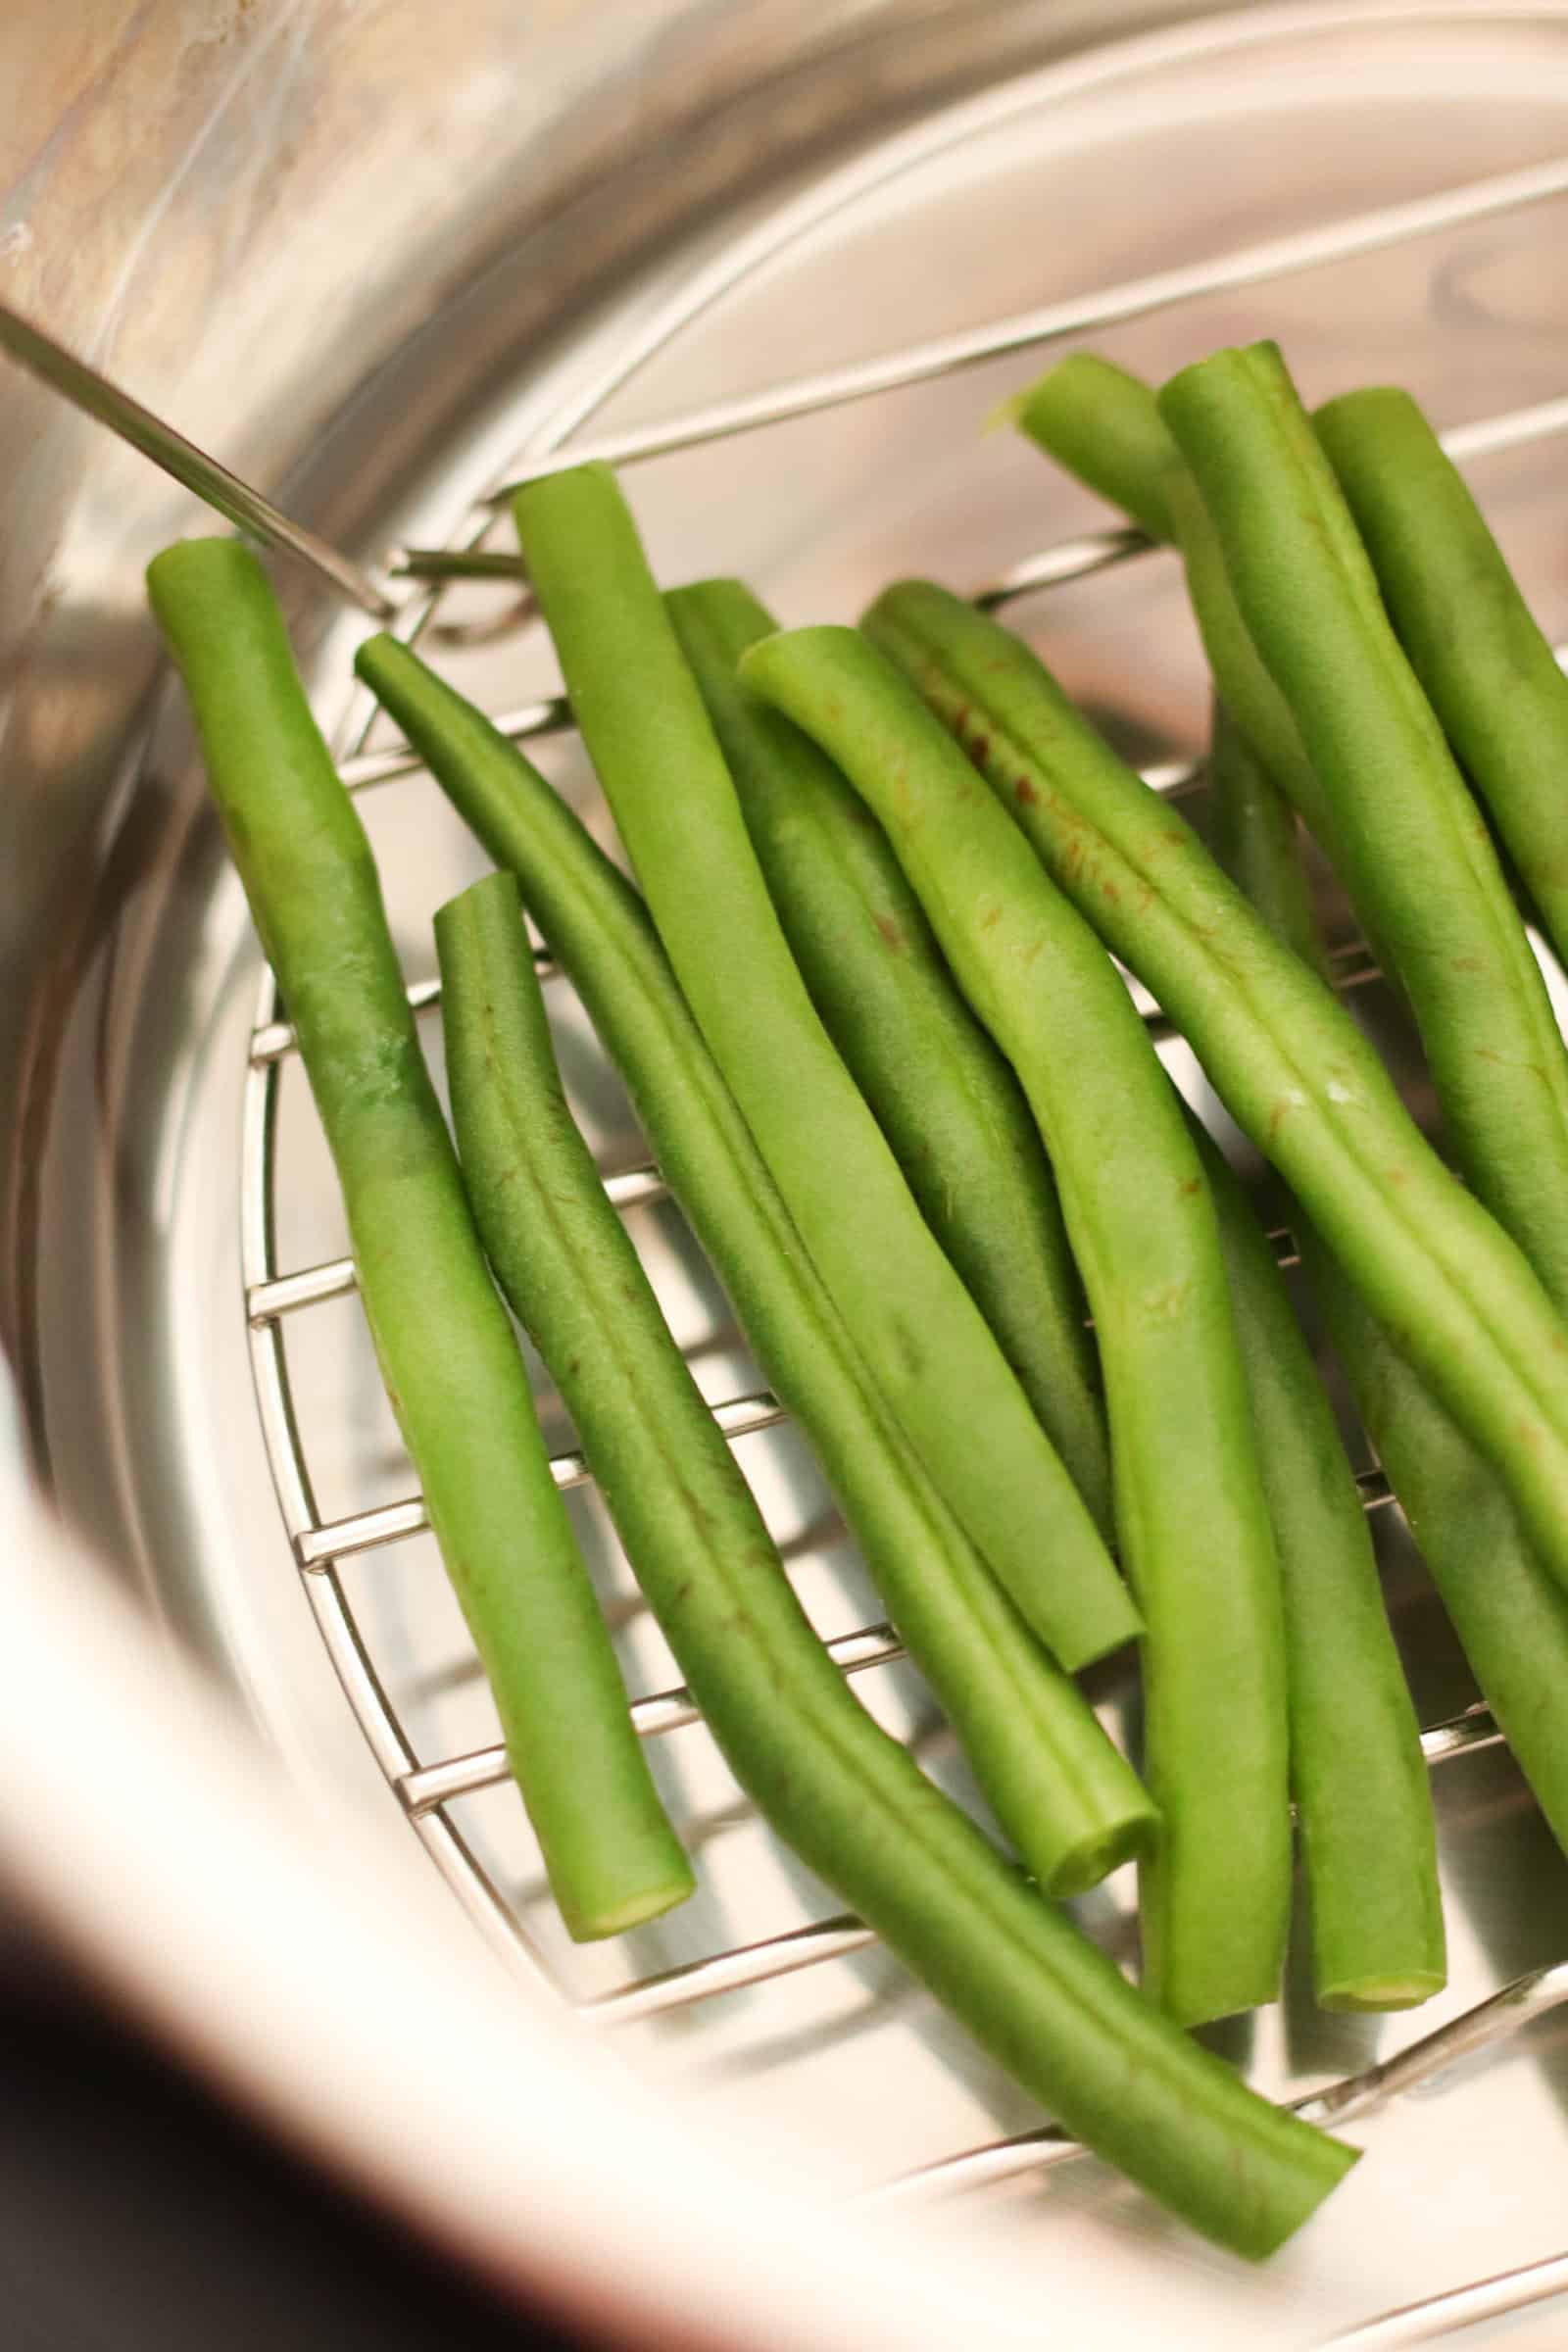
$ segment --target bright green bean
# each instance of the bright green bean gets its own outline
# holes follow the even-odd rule
[[[1486,1699],[1559,1845],[1568,1852],[1568,1738],[1562,1696],[1568,1686],[1568,1597],[1544,1569],[1501,1483],[1435,1398],[1348,1282],[1334,1278],[1327,1256],[1310,1256],[1305,1235],[1302,1246],[1352,1396]]]
[[[741,1325],[775,1392],[810,1440],[898,1630],[952,1721],[982,1788],[1029,1870],[1054,1894],[1080,1891],[1146,1842],[1155,1818],[1149,1798],[1074,1686],[1044,1655],[939,1497],[870,1382],[701,1036],[638,895],[525,757],[395,638],[376,636],[361,647],[356,664],[494,858],[520,877],[524,897],[622,1075],[664,1178],[734,1302]]]
[[[1551,1574],[1568,1584],[1568,1338],[1525,1256],[1425,1144],[1375,1053],[1329,991],[1265,926],[1182,818],[1114,756],[1022,643],[949,593],[925,583],[904,583],[879,598],[864,625],[914,680],[929,706],[969,745],[998,798],[1010,808],[1054,879],[1151,990],[1191,1044],[1233,1117],[1288,1179],[1336,1254],[1452,1415],[1502,1475]]]
[[[168,549],[147,573],[152,605],[187,685],[214,795],[265,947],[278,978],[343,1191],[360,1291],[391,1400],[423,1486],[425,1508],[495,1695],[506,1742],[565,1925],[577,1938],[614,1935],[690,1894],[693,1873],[659,1802],[598,1606],[553,1480],[518,1348],[487,1271],[449,1137],[419,1052],[367,838],[308,710],[275,602],[260,564],[236,541],[200,539]]]
[[[751,838],[787,938],[823,1022],[881,1125],[939,1242],[965,1282],[1103,1533],[1111,1528],[1108,1448],[1083,1298],[1048,1162],[1016,1078],[958,993],[892,850],[864,806],[809,738],[739,685],[734,666],[747,648],[778,625],[739,582],[716,580],[674,592],[664,600],[730,767]]]
[[[891,1150],[824,1030],[778,925],[721,753],[612,474],[599,466],[543,476],[518,492],[513,507],[529,576],[554,639],[576,720],[683,991],[808,1250],[886,1398],[937,1486],[1023,1615],[1069,1670],[1107,1652],[1139,1630],[1137,1613],[1084,1504],[975,1304],[925,1223]]]
[[[1487,828],[1387,618],[1373,572],[1329,465],[1275,346],[1220,353],[1174,378],[1160,402],[1212,519],[1243,618],[1295,718],[1331,814],[1333,858],[1382,957],[1390,958],[1414,1011],[1457,1155],[1475,1191],[1528,1255],[1558,1307],[1568,1306],[1568,1053]]]
[[[1386,1613],[1364,1511],[1325,1392],[1282,1282],[1272,1250],[1224,1155],[1200,1132],[1200,1151],[1213,1192],[1281,1572],[1285,1618],[1291,1770],[1309,1897],[1314,1996],[1327,2009],[1387,2010],[1418,2005],[1444,1986],[1446,1951],[1430,1788],[1413,1706]]]
[[[1152,391],[1140,378],[1099,355],[1085,351],[1068,354],[1006,405],[1005,414],[1021,432],[1075,476],[1126,514],[1152,541],[1167,541],[1176,537],[1163,478],[1179,458]]]
[[[1147,1774],[1165,1825],[1142,1898],[1146,1982],[1174,2017],[1191,2024],[1277,1998],[1290,1908],[1286,1697],[1279,1578],[1211,1198],[1179,1107],[1126,990],[1102,949],[904,679],[855,630],[814,628],[764,639],[742,660],[741,676],[821,743],[881,820],[965,994],[1016,1069],[1055,1167],[1067,1227],[1095,1315],[1108,1402],[1118,1533],[1148,1627],[1145,1657]]]
[[[1298,1247],[1359,1411],[1479,1683],[1559,1842],[1568,1847],[1568,1740],[1563,1734],[1562,1691],[1568,1685],[1568,1598],[1543,1569],[1498,1480],[1393,1344],[1305,1218],[1296,1213]],[[1250,835],[1242,863],[1257,906],[1277,934],[1315,967],[1322,962],[1319,936],[1301,883],[1298,850],[1286,819],[1291,804],[1253,758],[1236,753],[1215,789],[1235,792],[1234,830]]]
[[[1223,702],[1215,700],[1206,773],[1210,796],[1211,842],[1216,858],[1276,935],[1295,948],[1314,969],[1327,976],[1319,946],[1310,885],[1300,852],[1297,810],[1289,797],[1280,789]]]
[[[1386,605],[1406,655],[1450,742],[1486,804],[1560,956],[1568,956],[1568,682],[1467,487],[1413,399],[1398,389],[1354,391],[1318,409],[1312,420],[1373,563]]]
[[[1324,2007],[1396,2007],[1424,2000],[1445,1983],[1445,1945],[1430,1792],[1415,1715],[1383,1605],[1369,1532],[1332,1413],[1263,1236],[1227,1162],[1200,1130],[1200,1146],[1216,1202],[1280,1561],[1285,1604],[1292,1767],[1309,1893],[1315,1992]],[[1051,371],[1019,417],[1041,445],[1160,536],[1174,533],[1172,487],[1182,463],[1149,386],[1081,354]],[[1317,936],[1294,809],[1221,703],[1216,704],[1208,770],[1215,854],[1276,933],[1318,967]],[[1282,714],[1294,756],[1303,757],[1290,714],[1245,632],[1228,636],[1237,614],[1221,565],[1216,594],[1204,584],[1214,536],[1200,505],[1184,538],[1197,554],[1195,590],[1220,639],[1240,652],[1244,698],[1259,708],[1246,681],[1254,675]],[[1266,710],[1263,731],[1278,736]]]
[[[1163,417],[1152,386],[1093,353],[1075,353],[1058,363],[1022,396],[1016,410],[1019,426],[1043,451],[1134,518],[1153,539],[1175,541],[1182,554],[1191,601],[1218,691],[1236,722],[1267,760],[1270,772],[1288,783],[1292,797],[1326,846],[1329,828],[1323,798],[1289,706],[1261,661],[1237,605],[1216,534]]]
[[[858,1703],[813,1635],[727,1448],[670,1339],[643,1272],[564,1103],[511,877],[495,877],[443,911],[440,938],[462,1125],[475,1148],[466,1164],[541,1348],[573,1414],[680,1669],[732,1771],[775,1829],[875,1930],[990,2052],[1072,2131],[1201,2229],[1246,2254],[1265,2254],[1308,2214],[1353,2160],[1351,2152],[1258,2099],[1143,2000],[1061,1912],[1042,1901]]]

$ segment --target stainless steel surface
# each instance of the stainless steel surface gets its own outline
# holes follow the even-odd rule
[[[378,620],[391,620],[396,610],[391,600],[364,570],[315,533],[294,522],[273,504],[104,375],[83,364],[35,324],[0,301],[0,350],[93,420],[108,427],[223,516],[267,544],[283,549],[311,566],[320,579]]]
[[[1203,2277],[1261,2343],[1305,2344],[1447,2288],[1557,2258],[1564,2242],[1562,2060],[1541,2021],[1568,1944],[1568,1878],[1491,1726],[1392,1508],[1374,1522],[1438,1781],[1454,1983],[1418,2020],[1317,2016],[1298,1967],[1285,2007],[1215,2037],[1275,2097],[1379,2093],[1364,2165],[1304,2239],[1258,2280],[1196,2252],[1090,2164],[1061,2165],[1033,2113],[754,1822],[686,1704],[546,1387],[541,1403],[628,1669],[660,1771],[705,1870],[699,1900],[615,1948],[573,1951],[559,1933],[518,1807],[494,1773],[495,1723],[421,1522],[352,1294],[339,1211],[296,1056],[258,969],[238,895],[204,817],[183,726],[166,710],[124,809],[142,818],[141,860],[87,927],[105,953],[43,1092],[24,1347],[36,1429],[74,1515],[110,1524],[160,1604],[230,1677],[299,1788],[389,1789],[494,1946],[592,2024],[681,2107],[751,2125],[846,2192],[953,2158],[991,2190],[961,2207],[1044,2296],[1087,2250],[1105,2263],[1105,2344],[1149,2276]],[[593,266],[517,221],[482,304],[423,291],[427,324],[287,501],[351,548],[479,543],[496,485],[584,428],[617,437],[803,376],[843,383],[862,359],[1027,312],[1093,313],[1099,287],[1186,287],[1098,340],[1155,372],[1235,335],[1280,333],[1314,397],[1368,374],[1410,381],[1445,424],[1561,409],[1565,370],[1560,198],[1261,284],[1202,280],[1213,255],[1289,248],[1367,215],[1421,220],[1454,189],[1524,172],[1557,187],[1568,143],[1568,6],[1371,6],[1257,12],[1010,80],[879,142],[869,91],[890,111],[1028,45],[1082,37],[1057,11],[868,10],[856,25],[858,105],[801,62],[825,26],[792,12],[804,109],[794,130],[766,86],[768,13],[743,65],[716,49],[704,169],[651,220],[638,172],[656,139],[601,147],[606,239]],[[1142,762],[1182,786],[1202,732],[1202,674],[1169,558],[1120,564],[1128,540],[1010,437],[976,429],[1020,368],[1000,360],[640,467],[634,497],[662,572],[744,569],[787,617],[846,616],[894,571],[1054,588],[1020,615],[1071,687]],[[812,1615],[872,1707],[970,1802],[974,1792],[795,1439],[772,1410],[565,988],[551,997],[567,1083],[707,1396],[758,1420],[737,1444]],[[479,859],[421,776],[345,690],[353,622],[301,612],[321,701],[365,800],[417,1002],[433,1002],[427,914]],[[536,631],[486,643],[500,586],[456,581],[410,610],[454,678],[512,723],[598,827],[604,822]],[[1536,420],[1469,440],[1475,480],[1550,628],[1568,627],[1560,473]],[[272,415],[301,450],[353,387],[336,338],[330,368]],[[138,367],[133,379],[272,487],[276,470]],[[1408,1052],[1367,960],[1346,937],[1344,972],[1382,1043]],[[1091,1931],[1128,1951],[1131,1890],[1116,1882],[1080,1906]],[[393,495],[375,421],[400,417],[407,477]],[[533,321],[544,256],[554,256],[557,330],[546,344]],[[729,125],[768,120],[770,188]],[[450,231],[469,260],[483,245],[477,199]],[[144,653],[126,578],[108,609]],[[1104,1679],[1106,1718],[1126,1729],[1131,1693]],[[356,1747],[325,1655],[370,1736]],[[1171,1068],[1202,1100],[1192,1057],[1166,1037]],[[391,348],[372,319],[361,376]],[[247,1355],[264,1410],[249,1422]]]

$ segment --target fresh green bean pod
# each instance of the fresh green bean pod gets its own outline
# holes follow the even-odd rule
[[[1327,2010],[1390,2010],[1419,2005],[1446,1984],[1446,1946],[1430,1788],[1417,1720],[1386,1613],[1364,1509],[1325,1393],[1283,1284],[1272,1249],[1224,1156],[1200,1130],[1200,1152],[1213,1192],[1280,1568],[1285,1617],[1291,1769],[1308,1895],[1315,1998]]]
[[[970,1291],[1103,1533],[1111,1528],[1109,1458],[1094,1350],[1054,1181],[1026,1102],[1010,1068],[964,1004],[887,840],[860,801],[811,740],[739,684],[735,665],[747,648],[778,625],[741,582],[716,580],[673,592],[664,599],[733,777],[749,832],[786,937],[820,1016],[895,1152],[928,1224]]]
[[[574,715],[681,986],[807,1247],[882,1392],[935,1483],[1020,1611],[1066,1668],[1075,1670],[1139,1632],[1138,1614],[1089,1512],[967,1290],[926,1225],[892,1152],[813,1008],[771,904],[718,743],[655,584],[628,510],[608,467],[588,466],[537,479],[518,492],[513,506],[528,574],[555,642]]]
[[[1430,1791],[1416,1718],[1382,1601],[1370,1534],[1338,1430],[1264,1236],[1224,1157],[1199,1129],[1198,1143],[1214,1195],[1280,1562],[1285,1606],[1292,1770],[1310,1903],[1314,1985],[1319,2004],[1332,2008],[1400,2008],[1429,1998],[1446,1981],[1446,1953]],[[1159,537],[1173,535],[1171,486],[1182,463],[1148,385],[1085,353],[1053,368],[1018,416],[1023,430]],[[1320,969],[1317,935],[1295,811],[1221,702],[1216,702],[1208,770],[1214,853],[1277,935]],[[1271,696],[1278,697],[1244,630],[1240,651]]]
[[[812,1445],[898,1631],[950,1717],[985,1795],[1030,1872],[1054,1895],[1081,1891],[1148,1842],[1156,1820],[1151,1799],[1073,1684],[1044,1654],[940,1498],[876,1392],[697,1028],[639,896],[526,758],[401,643],[387,635],[362,645],[356,664],[498,863],[510,868],[624,1080],[665,1180],[725,1287],[764,1373]]]
[[[1160,410],[1155,390],[1143,379],[1092,353],[1082,352],[1056,363],[1016,404],[1017,424],[1046,454],[1127,514],[1155,540],[1175,542],[1182,555],[1191,600],[1218,693],[1245,736],[1266,758],[1270,773],[1288,782],[1292,798],[1327,847],[1329,828],[1326,808],[1290,707],[1263,663],[1239,610],[1225,567],[1223,549]]]
[[[508,1749],[565,1925],[579,1939],[616,1934],[684,1900],[694,1886],[690,1865],[660,1804],[610,1642],[550,1468],[524,1367],[484,1261],[454,1152],[423,1062],[385,916],[369,845],[309,710],[270,586],[255,557],[233,540],[179,543],[157,558],[147,572],[152,605],[186,683],[215,798],[265,947],[278,978],[342,1188],[361,1296],[394,1410],[422,1483],[426,1512],[496,1698]]]
[[[1176,535],[1163,479],[1180,459],[1151,388],[1136,375],[1095,353],[1080,350],[1060,360],[1006,405],[1005,414],[1021,432],[1077,478],[1127,514],[1153,542],[1171,541]]]
[[[1351,1395],[1487,1702],[1560,1846],[1568,1852],[1568,1739],[1564,1727],[1563,1691],[1568,1688],[1568,1597],[1544,1569],[1502,1484],[1401,1354],[1355,1290],[1302,1235],[1303,1251]]]
[[[1212,520],[1246,627],[1290,706],[1330,811],[1335,861],[1382,957],[1390,958],[1413,1009],[1458,1157],[1475,1191],[1528,1255],[1558,1307],[1568,1307],[1568,1059],[1544,985],[1484,821],[1389,622],[1375,577],[1336,479],[1274,345],[1219,353],[1172,379],[1160,402]]]
[[[1215,699],[1205,775],[1209,786],[1210,839],[1217,859],[1273,931],[1326,978],[1328,968],[1320,951],[1310,884],[1301,856],[1297,808],[1277,784],[1222,701]]]
[[[1283,1625],[1278,1572],[1212,1200],[1174,1095],[1115,967],[906,683],[856,630],[823,627],[780,634],[756,645],[741,662],[741,676],[816,739],[879,816],[965,994],[1016,1069],[1055,1167],[1067,1227],[1095,1315],[1108,1401],[1118,1534],[1145,1618],[1146,1771],[1165,1825],[1142,1895],[1146,1983],[1174,2017],[1190,2025],[1277,1998],[1289,1917],[1291,1877]]]
[[[1263,2255],[1302,2221],[1354,2159],[1350,2151],[1257,2098],[1142,1999],[1062,1913],[1042,1901],[857,1701],[805,1618],[746,1486],[669,1337],[642,1270],[563,1101],[513,882],[502,876],[444,909],[439,929],[460,1119],[481,1213],[578,1427],[680,1669],[732,1770],[774,1828],[868,1922],[976,2038],[1073,2132],[1200,2229],[1246,2254]]]
[[[1297,1237],[1311,1287],[1323,1310],[1359,1412],[1487,1700],[1559,1842],[1568,1848],[1568,1739],[1563,1735],[1561,1693],[1568,1685],[1568,1598],[1543,1568],[1498,1479],[1392,1343],[1310,1224],[1297,1211]],[[1254,758],[1234,750],[1216,790],[1232,799],[1232,833],[1246,837],[1239,871],[1270,928],[1315,968],[1322,964],[1320,938],[1302,883],[1298,849],[1286,822],[1291,804]],[[1396,1852],[1390,1834],[1384,1855]]]
[[[1370,388],[1346,395],[1315,411],[1313,422],[1374,566],[1385,604],[1408,659],[1457,756],[1485,803],[1560,956],[1568,956],[1568,858],[1563,848],[1568,800],[1568,682],[1464,480],[1411,396],[1397,389]]]
[[[910,581],[879,597],[864,624],[964,744],[1055,880],[1152,993],[1189,1041],[1233,1117],[1293,1186],[1334,1252],[1447,1409],[1503,1477],[1547,1568],[1568,1585],[1568,1337],[1524,1254],[1423,1140],[1376,1054],[1328,989],[1269,931],[1182,818],[1110,751],[1024,645],[944,589]]]

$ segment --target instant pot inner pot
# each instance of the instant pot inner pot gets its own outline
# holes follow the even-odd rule
[[[616,2036],[632,2065],[761,2117],[780,2137],[826,2118],[847,2189],[1038,2127],[1035,2111],[762,1828],[672,1690],[680,1680],[585,1477],[569,1500],[648,1732],[656,1772],[699,1864],[701,1893],[676,1913],[609,1944],[574,1949],[557,1921],[521,1807],[495,1755],[496,1720],[415,1494],[352,1286],[343,1217],[309,1095],[201,794],[182,716],[166,705],[130,810],[154,842],[62,1059],[44,1181],[38,1377],[56,1474],[69,1506],[105,1471],[74,1454],[61,1400],[80,1378],[78,1295],[90,1294],[116,1435],[114,1471],[159,1603],[236,1683],[305,1791],[325,1776],[387,1786],[482,1930]],[[574,430],[594,437],[1040,305],[1133,281],[1568,153],[1568,9],[1369,9],[1257,15],[1014,79],[715,219],[507,380],[475,384],[469,420],[384,519],[381,542],[470,543],[486,488]],[[635,466],[624,478],[662,579],[742,572],[785,621],[851,617],[887,578],[918,569],[967,591],[1108,517],[987,414],[1046,360],[1040,348]],[[1223,341],[1277,335],[1310,399],[1364,380],[1406,383],[1448,427],[1568,392],[1568,299],[1560,198],[1220,288],[1196,267],[1190,292],[1075,336],[1156,377]],[[1372,2156],[1279,2269],[1337,2323],[1556,2251],[1562,2240],[1568,2062],[1548,2022],[1367,2124]],[[880,1605],[799,1436],[775,1420],[722,1296],[659,1184],[622,1094],[564,982],[548,991],[567,1089],[706,1396],[722,1412],[813,1622],[858,1671],[858,1694],[964,1802],[979,1802],[929,1694],[884,1635]],[[1212,2035],[1270,2096],[1295,2098],[1407,2046],[1526,1972],[1568,1960],[1568,1874],[1508,1756],[1481,1718],[1434,1746],[1453,1981],[1417,2018],[1320,2015],[1298,1954],[1286,2002]],[[1008,614],[1117,743],[1147,763],[1197,754],[1206,726],[1203,673],[1174,560],[1152,554],[1020,597]],[[433,999],[432,909],[485,863],[426,774],[366,781],[361,798],[411,986]],[[450,586],[425,613],[422,649],[486,709],[508,712],[558,687],[548,644],[502,580]],[[1566,444],[1539,438],[1476,459],[1470,475],[1550,634],[1568,637]],[[1394,1507],[1374,1514],[1394,1618],[1425,1726],[1461,1718],[1477,1691]],[[1167,2227],[1093,2163],[1035,2170],[1024,2152],[1006,2194],[1047,2274],[1056,2231]],[[317,708],[356,775],[374,777],[389,737],[348,682],[360,617],[332,615],[312,655]],[[554,730],[529,748],[606,841],[610,827],[576,739]],[[1133,1888],[1123,1873],[1079,1905],[1087,1929],[1123,1956],[1134,1937]],[[374,393],[414,411],[439,320]],[[1406,1052],[1396,1012],[1375,981],[1354,999],[1392,1052]],[[1111,1671],[1097,1691],[1119,1732],[1136,1734],[1133,1691]],[[574,1436],[536,1364],[552,1448],[569,1457]],[[371,410],[334,434],[333,464],[354,466]],[[1161,1048],[1199,1101],[1202,1082],[1179,1040]],[[82,1188],[91,1167],[98,1214],[83,1244]],[[1358,1436],[1370,1505],[1386,1498]],[[439,1073],[435,1011],[420,1026]]]

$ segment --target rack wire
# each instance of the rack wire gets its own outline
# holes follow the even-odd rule
[[[500,1746],[430,1758],[417,1756],[388,1698],[338,1572],[344,1560],[418,1532],[427,1523],[417,1494],[329,1520],[318,1512],[283,1342],[285,1323],[356,1289],[351,1259],[281,1268],[275,1242],[277,1087],[296,1045],[267,972],[256,1012],[246,1084],[241,1240],[245,1301],[259,1410],[289,1541],[320,1630],[368,1741],[419,1838],[484,1928],[522,1969],[549,1978],[538,1952],[452,1822],[453,1801],[507,1778]],[[610,394],[738,277],[827,216],[822,199],[793,206],[771,231],[692,283],[512,467],[509,480],[589,454],[624,463],[860,398],[1003,351],[1048,343],[1153,309],[1568,194],[1568,159],[1325,227],[1015,319],[619,436],[577,438]],[[576,2004],[606,2031],[842,1959],[876,1940],[858,1920],[841,1915],[723,1949]],[[1568,1964],[1536,1971],[1383,2062],[1298,2102],[1315,2121],[1337,2122],[1367,2113],[1568,2000]],[[506,482],[481,493],[448,550],[399,551],[390,565],[426,583],[399,623],[410,636],[432,620],[452,579],[488,577],[513,597],[507,620],[521,618],[516,565],[480,545]],[[1051,2126],[954,2153],[872,2193],[906,2198],[967,2190],[1067,2162],[1081,2151]],[[1033,555],[975,593],[991,611],[1071,579],[1143,560],[1150,545],[1136,530],[1084,533]],[[1461,461],[1568,431],[1568,396],[1461,427],[1446,440]],[[1568,2286],[1568,2255],[1460,2290],[1467,2321]],[[1483,1703],[1423,1731],[1423,1751],[1433,1770],[1500,1745],[1502,1736]],[[825,1645],[846,1676],[889,1664],[904,1654],[891,1626],[869,1622]],[[362,739],[341,761],[345,782],[359,792],[421,770],[408,747],[367,750]],[[687,1690],[675,1686],[637,1696],[631,1718],[644,1738],[665,1737],[700,1719]],[[1450,2295],[1389,2316],[1335,2341],[1368,2348],[1414,2341]],[[519,743],[570,728],[565,702],[548,697],[497,714],[495,724]],[[730,1441],[782,1418],[771,1395],[740,1394],[712,1409]],[[622,1212],[664,1198],[659,1169],[647,1164],[606,1176],[607,1195]],[[1348,991],[1379,977],[1370,953],[1358,942],[1339,953],[1335,983]],[[1175,798],[1200,781],[1192,762],[1168,761],[1144,771],[1151,785]],[[580,1453],[561,1451],[551,1465],[564,1491],[592,1477]],[[1369,1512],[1394,1505],[1386,1480],[1375,1470],[1360,1481]],[[439,983],[420,979],[407,993],[416,1013],[436,1004]],[[541,977],[561,984],[548,951],[538,953]],[[1273,1236],[1282,1263],[1292,1262],[1291,1236]],[[1158,1006],[1136,990],[1145,1018],[1159,1023]]]

